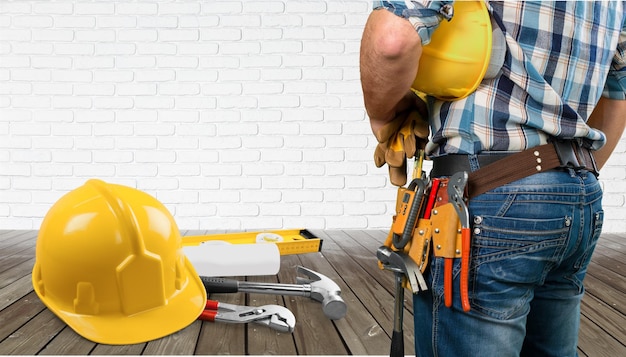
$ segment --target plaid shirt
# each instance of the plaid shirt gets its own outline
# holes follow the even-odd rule
[[[579,138],[594,149],[600,148],[606,141],[604,134],[585,125],[600,96],[615,99],[626,99],[626,5],[622,0],[598,3],[585,1],[539,2],[506,1],[488,3],[488,9],[505,34],[506,54],[501,73],[494,78],[484,80],[473,94],[461,100],[450,102],[429,97],[430,118],[433,135],[426,149],[431,156],[453,153],[475,154],[484,151],[518,151],[546,143],[549,136],[567,139]],[[442,6],[452,1],[374,1],[374,8],[383,7],[410,21],[420,36],[424,45],[428,44],[432,33],[445,16]]]

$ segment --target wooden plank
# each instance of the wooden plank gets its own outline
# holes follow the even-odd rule
[[[319,303],[308,298],[291,296],[286,301],[286,305],[294,314],[298,320],[298,326],[293,334],[296,344],[298,354],[315,355],[345,355],[349,353],[336,331],[333,322],[325,316]],[[278,275],[280,282],[291,283],[296,282],[296,266],[301,265],[325,275],[342,286],[342,282],[337,273],[323,257],[321,252],[296,255],[281,256],[281,268]]]
[[[68,326],[64,326],[66,327],[46,345],[43,350],[38,353],[41,355],[87,355],[95,348],[96,343],[88,340],[79,335]]]
[[[626,346],[610,336],[593,322],[583,315],[581,318],[581,322],[579,332],[579,347],[585,354],[596,357],[607,357],[626,356]]]
[[[351,354],[361,355],[372,354],[385,354],[389,351],[390,337],[373,315],[372,311],[378,313],[380,309],[372,298],[367,304],[368,296],[361,291],[382,290],[379,285],[368,280],[366,274],[360,274],[362,280],[356,281],[353,275],[359,275],[361,268],[353,261],[348,253],[335,243],[342,238],[334,234],[321,233],[317,235],[325,238],[324,256],[345,282],[347,288],[342,288],[342,297],[347,304],[348,310],[345,318],[333,322]]]
[[[592,260],[587,269],[587,276],[590,275],[610,286],[614,289],[626,294],[626,279],[624,279],[624,275],[619,274],[612,270],[606,267],[607,265],[611,266],[610,263],[603,260],[599,258]]]
[[[91,353],[93,355],[117,355],[115,356],[124,355],[138,355],[142,354],[143,350],[145,349],[146,343],[138,343],[140,344],[122,345],[113,345],[99,344],[95,346]]]
[[[6,251],[6,249],[14,245],[27,242],[31,245],[35,245],[37,240],[37,231],[21,231],[20,233],[13,236],[9,238],[6,238],[0,241],[0,247],[2,250],[3,256]]]
[[[0,288],[0,312],[8,306],[12,304],[17,300],[28,294],[29,292],[33,291],[31,275],[26,275],[4,287]]]
[[[271,303],[284,304],[296,315],[297,322],[295,334],[281,333],[254,324],[240,325],[196,321],[186,328],[172,335],[147,343],[119,346],[96,344],[81,337],[68,327],[45,307],[32,290],[31,275],[36,231],[0,231],[0,267],[6,267],[0,270],[0,355],[23,354],[93,354],[97,355],[182,354],[274,354],[285,355],[308,354],[322,355],[369,354],[388,355],[393,314],[393,274],[377,269],[375,251],[386,238],[386,231],[325,231],[314,233],[325,240],[322,252],[282,257],[281,272],[276,276],[253,277],[248,280],[295,283],[295,265],[303,265],[326,275],[341,286],[343,299],[348,303],[348,315],[341,320],[331,321],[322,313],[320,303],[303,297],[287,297],[259,294],[222,294],[214,296],[225,302],[252,305]],[[580,356],[615,356],[626,355],[626,308],[623,301],[625,285],[623,261],[626,257],[626,239],[623,234],[603,234],[592,258],[585,284],[587,291],[581,306],[582,311],[579,350]],[[405,332],[407,355],[413,354],[411,305],[405,304]],[[194,231],[186,234],[209,234],[205,232]]]
[[[335,325],[351,354],[361,355],[366,354],[385,354],[389,351],[390,341],[389,335],[377,320],[375,314],[386,324],[388,317],[384,315],[385,309],[381,311],[379,302],[372,295],[372,291],[378,290],[380,295],[387,296],[386,292],[375,282],[370,281],[367,275],[351,256],[336,243],[342,239],[343,232],[320,232],[316,235],[324,238],[324,256],[336,271],[343,281],[337,281],[342,290],[341,296],[347,304],[348,310],[345,318],[335,321]]]
[[[190,325],[183,329],[167,336],[148,342],[142,354],[149,355],[189,355],[193,354],[198,340],[201,327],[201,321],[195,321]],[[163,323],[167,323],[167,321],[163,321]]]
[[[201,321],[203,322],[195,322],[200,324],[200,329],[198,339],[196,343],[194,354],[205,355],[216,355],[220,354],[235,355],[244,355],[246,347],[246,329],[245,325],[239,324],[232,324],[216,322]],[[230,304],[241,305],[245,304],[245,296],[242,294],[210,294],[208,298]],[[225,233],[225,230],[187,230],[182,233],[184,235],[196,235]]]
[[[592,275],[586,275],[584,282],[586,293],[596,297],[615,309],[621,313],[626,315],[626,308],[624,300],[624,293],[619,292],[614,289],[609,285],[596,278]]]
[[[35,316],[42,312],[46,308],[39,299],[32,289],[31,289],[30,293],[16,301],[0,312],[0,341],[4,340]]]
[[[25,324],[15,331],[8,337],[0,343],[0,354],[19,355],[32,355],[36,354],[46,346],[66,325],[49,310],[45,309],[31,319]]]
[[[216,322],[215,323],[203,321],[201,325],[201,329],[194,354],[209,355],[227,354],[230,355],[244,355],[246,344],[246,330],[245,325],[239,324],[232,324]],[[245,304],[245,297],[241,294],[211,294],[210,298],[221,302],[240,305]]]
[[[0,247],[4,247],[5,243],[7,245],[12,243],[16,237],[27,236],[29,237],[33,235],[33,231],[31,230],[9,230],[5,231],[0,231]],[[34,234],[36,237],[36,232]]]
[[[345,282],[350,292],[354,294],[354,300],[348,298],[349,306],[349,313],[347,320],[354,330],[356,335],[369,354],[388,354],[390,347],[390,338],[393,328],[394,298],[390,293],[368,275],[366,271],[352,257],[352,253],[341,249],[339,243],[349,239],[344,232],[334,231],[322,232],[317,236],[324,235],[326,249],[334,250],[342,252],[332,255],[325,251],[325,257],[335,268]],[[414,354],[412,314],[405,313],[404,325],[405,349],[407,354]],[[375,264],[375,258],[368,254],[368,258],[371,264]],[[387,278],[393,279],[392,273]]]
[[[621,251],[626,253],[626,232],[622,232],[624,233],[603,233],[600,238],[600,241],[605,242],[610,241],[622,247]]]
[[[36,258],[30,258],[26,257],[23,261],[7,270],[0,273],[0,288],[5,288],[3,287],[9,286],[13,283],[27,276],[30,278],[34,264]]]
[[[247,329],[247,334],[248,338],[246,354],[255,355],[296,355],[297,351],[292,333],[277,331],[265,326],[257,324],[248,324]],[[275,295],[255,293],[249,293],[246,300],[248,306],[278,305],[285,306],[285,297],[279,295]],[[273,283],[278,283],[277,276],[252,276],[245,279],[250,282]],[[296,329],[298,319],[296,316]]]
[[[393,272],[380,269],[376,255],[376,251],[383,243],[378,239],[368,234],[358,231],[347,232],[347,239],[338,240],[352,257],[352,252],[361,252],[358,254],[354,254],[355,258],[364,269],[382,286],[393,295],[395,294],[395,281]],[[412,295],[410,291],[405,291],[405,308],[412,314],[413,312]],[[367,244],[368,248],[364,248]],[[360,247],[364,247],[363,251]],[[361,245],[362,242],[366,244]]]
[[[615,253],[618,256],[626,255],[626,245],[624,242],[626,238],[610,234],[603,234],[599,239],[597,245],[604,247]]]
[[[34,246],[29,248],[23,248],[23,252],[15,252],[11,255],[2,259],[0,262],[0,288],[6,286],[25,275],[31,273],[34,265]]]
[[[626,260],[626,254],[622,254],[621,252],[608,248],[598,244],[592,256],[591,262],[602,266],[622,276],[626,276],[626,267],[623,262]]]
[[[26,260],[33,258],[35,253],[35,236],[26,232],[25,233],[15,237],[11,241],[4,240],[0,246],[0,273],[5,272],[15,266]],[[3,285],[4,287],[2,278],[0,274],[0,289]]]
[[[604,302],[586,293],[581,303],[581,314],[587,318],[604,331],[606,332],[597,337],[601,339],[610,337],[622,342],[623,344],[626,343],[626,317]]]

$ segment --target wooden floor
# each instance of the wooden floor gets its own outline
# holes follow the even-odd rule
[[[171,355],[210,354],[259,355],[264,354],[295,355],[388,355],[392,330],[394,285],[392,272],[378,270],[374,253],[386,236],[384,231],[312,231],[323,240],[322,252],[282,256],[280,273],[276,276],[250,278],[249,280],[288,283],[295,283],[295,266],[302,265],[328,276],[340,285],[348,310],[346,317],[335,321],[328,320],[322,312],[320,304],[306,298],[255,294],[213,294],[211,298],[230,303],[251,305],[280,304],[289,308],[296,316],[297,322],[294,333],[280,333],[263,326],[203,322],[197,321],[179,332],[151,342],[132,345],[118,346],[96,344],[81,337],[68,327],[45,307],[33,291],[31,281],[36,235],[35,231],[0,231],[0,355],[70,354],[119,355]],[[626,356],[626,234],[605,234],[601,237],[585,281],[587,293],[583,301],[579,346],[580,356]],[[404,325],[406,354],[413,355],[411,301],[407,294]],[[202,234],[205,232],[183,232],[187,234]]]

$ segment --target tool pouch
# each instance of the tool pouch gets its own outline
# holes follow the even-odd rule
[[[428,264],[432,237],[432,226],[431,219],[419,218],[415,226],[411,239],[401,250],[402,252],[406,254],[419,266],[422,273],[425,271]],[[411,190],[401,186],[398,190],[396,205],[396,215],[394,215],[392,227],[388,234],[384,245],[394,251],[400,251],[393,244],[393,235],[402,232],[406,220],[402,219],[402,211],[407,209],[405,198],[405,194]],[[404,288],[411,290],[405,280]],[[379,260],[378,264],[381,269],[384,269],[382,264]],[[412,204],[421,204],[421,202],[416,202]]]
[[[461,258],[461,249],[462,245],[461,226],[458,215],[452,203],[446,203],[433,209],[431,216],[433,235],[433,252],[436,257],[449,258]]]
[[[436,203],[431,213],[432,226],[433,232],[433,252],[434,256],[444,258],[460,258],[462,245],[461,224],[460,219],[453,205],[449,200],[448,191],[449,178],[442,178],[440,182],[439,189],[437,193]]]

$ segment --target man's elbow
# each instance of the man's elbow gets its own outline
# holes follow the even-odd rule
[[[366,35],[364,39],[369,38],[371,44],[371,48],[376,50],[379,56],[391,61],[403,58],[421,52],[421,41],[419,36],[407,20],[399,17],[388,11],[384,10],[376,10],[371,14],[366,27]]]

